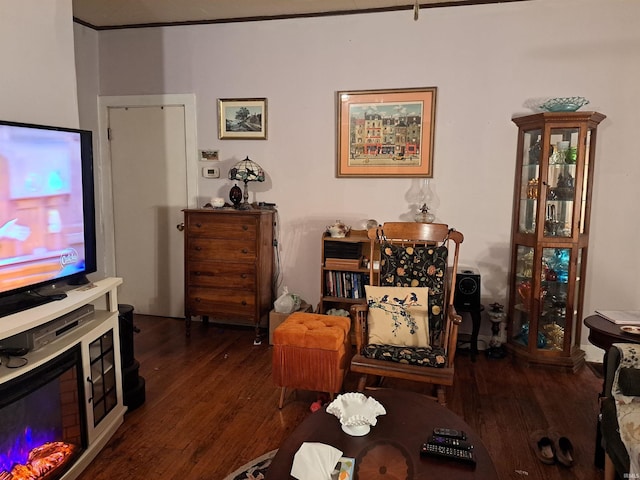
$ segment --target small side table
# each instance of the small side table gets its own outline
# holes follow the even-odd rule
[[[481,323],[481,313],[484,309],[484,305],[480,304],[477,308],[463,308],[465,309],[456,308],[456,312],[459,314],[469,313],[471,317],[472,321],[472,332],[470,342],[470,357],[472,362],[475,362],[478,351],[477,344],[479,331]]]
[[[639,343],[639,337],[626,333],[620,330],[620,325],[614,323],[598,315],[591,315],[584,320],[584,324],[590,329],[588,340],[595,346],[601,348],[605,351],[605,357],[610,347],[615,343]]]

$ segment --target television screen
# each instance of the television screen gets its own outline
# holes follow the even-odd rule
[[[55,282],[81,280],[86,273],[96,272],[95,221],[92,154],[92,136],[91,131],[0,121],[0,306],[2,297],[36,289]]]

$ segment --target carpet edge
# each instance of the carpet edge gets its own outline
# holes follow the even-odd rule
[[[238,468],[224,478],[223,480],[233,480],[233,479],[253,466],[269,458],[273,458],[279,449],[274,449],[248,462],[242,466]]]

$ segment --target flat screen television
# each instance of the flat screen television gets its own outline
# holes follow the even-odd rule
[[[93,165],[92,132],[85,130],[4,121],[0,121],[0,317],[66,297],[57,286],[81,284],[87,282],[86,275],[97,270]]]

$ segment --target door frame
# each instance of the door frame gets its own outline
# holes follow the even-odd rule
[[[96,165],[95,175],[100,185],[100,198],[96,199],[99,205],[102,224],[97,227],[104,240],[103,263],[106,276],[114,276],[116,272],[115,251],[115,223],[113,207],[113,190],[111,166],[111,154],[108,136],[109,116],[109,108],[168,106],[184,106],[185,120],[185,144],[187,195],[187,203],[186,208],[196,208],[198,195],[198,163],[196,101],[195,94],[161,94],[152,95],[98,96],[98,151],[99,161]]]

